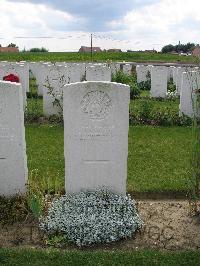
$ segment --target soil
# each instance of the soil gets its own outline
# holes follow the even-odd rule
[[[133,237],[113,244],[93,247],[95,249],[110,249],[131,250],[135,250],[149,248],[172,250],[189,250],[200,250],[200,217],[194,216],[192,214],[188,201],[180,200],[153,200],[138,200],[138,210],[144,222],[144,228]],[[37,222],[29,222],[18,224],[0,226],[0,248],[5,247],[42,247],[46,247],[45,242],[45,236],[38,228]],[[66,249],[74,249],[75,247],[69,244]]]

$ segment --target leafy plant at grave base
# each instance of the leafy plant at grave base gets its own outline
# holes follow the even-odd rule
[[[136,76],[134,75],[129,75],[124,73],[120,70],[116,72],[115,75],[112,75],[112,81],[115,82],[125,84],[130,86],[130,98],[133,99],[136,97],[138,97],[140,94],[140,90],[137,84],[136,80]]]
[[[152,106],[151,102],[150,102],[147,100],[143,100],[141,104],[141,108],[139,112],[139,116],[143,123],[144,123],[150,120],[151,118],[151,114]]]
[[[42,115],[43,117],[42,102],[42,96],[38,96],[37,89],[36,79],[34,78],[32,78],[28,80],[30,85],[29,87],[29,91],[27,94],[27,98],[28,98],[27,102],[27,106],[25,112],[25,121],[28,122],[36,122]]]
[[[172,101],[174,100],[175,101],[177,97],[177,95],[176,91],[170,91],[168,90],[166,94],[166,98],[169,100],[173,100]]]
[[[52,96],[53,100],[52,104],[54,105],[52,106],[56,106],[60,109],[59,114],[62,118],[63,114],[63,92],[59,93],[56,93],[54,89],[50,84],[48,75],[46,81],[46,82],[44,86],[48,89],[48,94],[50,94]],[[63,89],[65,83],[64,80],[64,75],[59,78],[59,84],[63,84],[63,85],[60,89],[62,92],[62,87]]]
[[[51,204],[52,198],[55,198],[61,195],[62,189],[61,185],[59,181],[58,176],[54,176],[54,178],[53,179],[49,177],[48,176],[48,172],[46,178],[42,178],[38,176],[38,172],[39,171],[36,170],[32,171],[29,177],[28,186],[27,199],[29,208],[34,216],[34,217],[38,218],[45,212],[46,212],[50,204]]]
[[[25,121],[27,122],[31,122],[38,121],[38,120],[42,115],[42,111],[41,111],[39,99],[35,99],[30,102],[28,102],[28,106],[26,108],[24,116],[25,114]]]
[[[130,125],[138,125],[142,124],[160,126],[176,126],[174,125],[181,126],[191,126],[192,122],[191,118],[184,115],[180,117],[178,113],[179,112],[173,111],[170,107],[163,109],[152,110],[152,104],[146,100],[147,101],[143,101],[141,106],[138,112],[131,112],[129,115],[129,121]]]
[[[115,194],[106,189],[99,189],[94,191],[84,191],[77,193],[63,196],[53,202],[50,208],[49,208],[47,216],[41,218],[40,228],[48,234],[50,238],[53,236],[63,236],[66,242],[72,242],[79,246],[88,246],[94,244],[109,243],[124,238],[130,237],[138,230],[142,227],[143,223],[137,213],[135,203],[129,195],[125,196]],[[61,238],[62,242],[63,238]]]
[[[30,99],[42,99],[42,96],[39,96],[38,93],[38,86],[36,82],[36,80],[33,76],[33,78],[30,78],[29,81],[29,92],[27,92],[27,98]]]
[[[170,79],[167,84],[167,90],[171,92],[175,92],[176,90],[176,86],[173,82],[173,78],[170,78]]]
[[[28,209],[28,204],[27,199],[25,196],[18,194],[20,195],[18,195],[11,197],[6,197],[0,196],[0,224],[4,225],[5,224],[12,224],[16,222],[20,222],[25,221],[27,217],[29,212]]]
[[[49,238],[45,239],[45,244],[49,246],[56,247],[56,248],[63,247],[66,243],[66,239],[62,234],[59,234],[55,235],[51,235],[47,237]]]
[[[168,82],[167,87],[167,91],[166,96],[168,100],[176,100],[176,99],[178,96],[176,92],[176,86],[173,82],[173,80],[171,77],[170,80]]]
[[[63,119],[63,115],[51,115],[50,117],[49,115],[48,121],[49,123],[54,124],[63,124],[64,123]]]
[[[137,84],[139,89],[142,90],[146,90],[150,91],[151,87],[151,75],[150,71],[148,71],[146,77],[146,81],[143,81]]]
[[[130,87],[130,99],[134,99],[136,97],[140,95],[140,89],[139,91],[138,87],[136,83],[132,83],[127,85],[131,86]]]

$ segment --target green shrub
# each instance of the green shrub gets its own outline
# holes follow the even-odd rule
[[[176,85],[174,83],[172,78],[170,78],[170,80],[168,82],[167,86],[167,90],[171,92],[175,92],[176,90]]]
[[[143,100],[139,110],[138,110],[134,112],[130,112],[129,117],[129,121],[130,125],[138,125],[143,124],[159,126],[191,126],[192,122],[192,119],[184,115],[180,117],[178,112],[174,110],[171,110],[170,106],[163,109],[156,109],[156,110],[152,108],[152,103],[148,100]]]
[[[138,96],[140,95],[140,90],[137,84],[136,77],[135,75],[128,75],[124,73],[120,70],[121,71],[117,71],[115,75],[112,75],[112,81],[115,82],[125,84],[130,86],[130,98],[133,99]]]
[[[138,83],[138,88],[141,90],[146,90],[150,91],[151,87],[151,75],[150,71],[148,71],[146,77],[147,80],[142,82]]]

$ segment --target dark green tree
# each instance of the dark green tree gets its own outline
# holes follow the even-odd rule
[[[28,51],[31,52],[47,52],[49,51],[45,48],[43,47],[41,48],[32,48]]]
[[[7,46],[10,47],[14,47],[18,48],[16,44],[11,43]]]

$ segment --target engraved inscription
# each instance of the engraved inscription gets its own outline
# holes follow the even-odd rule
[[[96,91],[91,91],[86,94],[81,102],[81,109],[84,113],[88,114],[91,119],[102,119],[106,117],[109,113],[111,109],[112,103],[111,105],[111,100],[108,94],[102,91]]]
[[[67,84],[67,81],[64,75],[61,73],[59,69],[53,69],[51,70],[50,70],[48,78],[49,80],[50,81],[56,84],[61,88],[66,84]]]
[[[73,137],[82,140],[87,140],[92,139],[99,140],[103,139],[109,141],[109,139],[113,137],[114,127],[82,127],[76,132],[74,132]]]
[[[16,134],[14,129],[13,128],[3,127],[0,123],[0,140],[3,139],[7,139],[11,141],[14,141],[16,138]]]

